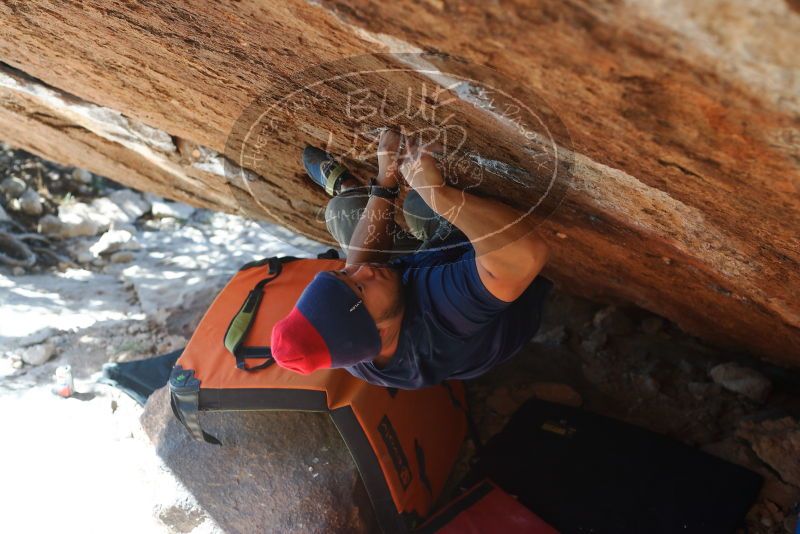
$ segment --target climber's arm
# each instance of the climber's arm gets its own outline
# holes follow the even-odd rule
[[[533,227],[528,215],[497,201],[479,197],[450,186],[446,184],[433,159],[429,154],[419,154],[415,160],[404,168],[404,175],[407,181],[431,208],[463,232],[470,240],[475,250],[478,273],[485,287],[496,297],[507,302],[513,301],[521,295],[539,273],[548,259],[548,247]]]

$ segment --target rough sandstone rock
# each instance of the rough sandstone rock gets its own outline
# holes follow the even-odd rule
[[[163,388],[152,395],[140,420],[164,462],[191,492],[205,511],[228,533],[277,532],[296,533],[369,532],[374,525],[371,508],[357,470],[345,445],[327,414],[299,412],[224,412],[200,414],[205,428],[223,442],[222,447],[193,441],[173,415],[170,407],[168,388]]]
[[[362,53],[421,50],[454,55],[468,77],[484,65],[493,68],[506,91],[540,95],[561,118],[569,131],[574,152],[573,177],[561,206],[540,228],[555,252],[546,274],[578,293],[629,301],[676,321],[683,329],[726,346],[746,347],[784,365],[800,365],[800,247],[796,238],[800,220],[799,77],[800,17],[793,2],[707,1],[562,2],[551,0],[464,4],[443,1],[382,3],[374,0],[266,3],[255,1],[204,3],[181,1],[146,5],[91,0],[81,3],[12,1],[0,5],[0,56],[8,66],[0,69],[0,131],[8,141],[49,158],[84,167],[134,187],[197,206],[248,214],[283,223],[317,239],[327,239],[323,223],[316,216],[326,197],[307,185],[297,156],[305,143],[324,144],[328,131],[353,135],[344,95],[335,93],[324,110],[297,109],[279,133],[265,140],[266,167],[241,170],[258,194],[247,194],[224,175],[226,141],[240,113],[267,89],[275,100],[298,89],[292,76],[311,65]],[[490,107],[469,105],[459,118],[481,157],[492,159],[499,174],[479,187],[478,192],[522,205],[531,198],[503,169],[524,156],[517,133],[498,125]],[[480,99],[469,92],[458,95],[465,105]],[[384,57],[386,67],[409,66]]]
[[[749,421],[743,422],[737,432],[737,436],[748,441],[757,455],[775,471],[779,474],[782,480],[796,487],[800,487],[800,425],[797,420],[789,417],[776,420],[768,420],[757,422]]]

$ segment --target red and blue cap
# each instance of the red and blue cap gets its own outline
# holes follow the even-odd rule
[[[272,331],[271,350],[275,362],[282,367],[303,374],[308,374],[317,369],[346,367],[377,357],[381,348],[381,341],[375,322],[361,301],[348,285],[330,272],[319,272],[304,290],[291,312],[283,319],[275,324]]]

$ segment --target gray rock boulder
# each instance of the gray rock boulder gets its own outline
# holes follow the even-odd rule
[[[93,178],[91,173],[85,169],[77,168],[72,171],[72,177],[76,182],[87,185],[91,183]]]
[[[0,184],[0,190],[10,198],[19,198],[27,188],[26,182],[17,177],[7,177]]]
[[[19,199],[21,211],[28,215],[37,216],[42,214],[44,209],[42,197],[37,192],[32,189],[27,189],[21,196]]]
[[[90,216],[100,225],[102,229],[106,229],[112,225],[117,225],[130,224],[135,221],[135,217],[130,216],[124,209],[110,199],[105,197],[99,197],[92,201],[90,207]]]
[[[22,360],[29,365],[37,366],[45,363],[53,357],[56,349],[54,344],[50,342],[45,342],[45,343],[33,345],[20,350],[20,355]]]
[[[771,389],[771,384],[769,380],[756,370],[742,366],[734,362],[727,362],[729,363],[720,364],[712,368],[709,373],[714,382],[719,384],[724,388],[747,397],[757,402],[763,402],[769,394]]]
[[[172,202],[161,200],[154,200],[151,205],[151,212],[154,217],[162,218],[169,217],[184,220],[190,218],[196,209],[191,206],[178,202]]]
[[[357,470],[345,445],[327,414],[298,412],[222,412],[201,414],[203,427],[222,441],[223,447],[194,441],[177,421],[170,410],[168,388],[162,388],[151,396],[140,420],[164,462],[191,492],[205,511],[229,534],[263,532],[300,533],[370,532],[375,525],[370,504]]]
[[[121,189],[110,194],[108,198],[121,209],[134,221],[146,213],[150,211],[151,207],[150,203],[139,194],[129,189]]]
[[[109,258],[109,262],[115,264],[132,262],[135,258],[135,254],[128,250],[121,250],[111,254]]]
[[[78,202],[79,203],[60,205],[57,219],[60,223],[56,223],[48,218],[46,226],[48,234],[64,238],[68,238],[82,236],[92,236],[97,234],[103,226],[107,227],[108,221],[99,219],[92,211],[87,204]],[[44,216],[40,222],[45,232]]]
[[[139,250],[141,246],[135,236],[129,230],[123,229],[116,229],[105,232],[94,244],[90,246],[89,251],[96,257],[103,255],[109,255],[118,251],[132,251]]]

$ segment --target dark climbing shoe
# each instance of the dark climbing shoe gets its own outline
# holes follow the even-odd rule
[[[342,183],[349,178],[356,179],[345,166],[337,162],[332,155],[318,148],[311,146],[307,146],[303,151],[302,158],[305,169],[312,180],[323,188],[329,196],[334,196],[338,194]]]

